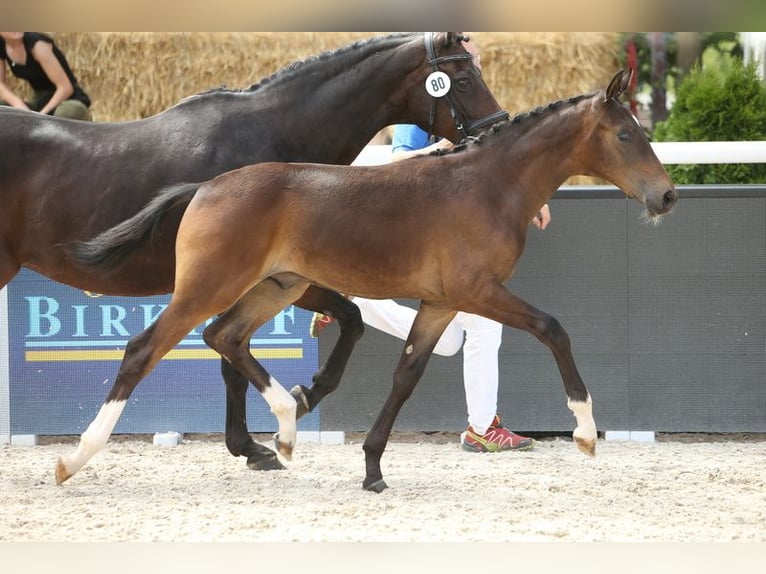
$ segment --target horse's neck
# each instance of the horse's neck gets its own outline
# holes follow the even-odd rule
[[[403,58],[388,58],[385,53],[397,46],[396,42],[380,40],[335,55],[328,59],[318,59],[285,77],[263,87],[283,111],[280,117],[280,130],[290,140],[290,133],[310,132],[314,138],[311,161],[325,163],[350,163],[375,134],[385,126],[403,121],[402,112],[398,111],[404,104],[395,97],[408,72]],[[392,66],[401,66],[401,70],[392,71]]]
[[[590,106],[590,100],[583,100],[574,105],[563,106],[555,110],[544,112],[539,119],[532,115],[521,121],[528,125],[508,126],[506,134],[497,134],[505,137],[505,142],[498,142],[500,147],[511,151],[507,167],[514,179],[520,179],[548,199],[569,177],[582,174],[585,167],[581,160],[581,154],[577,152],[588,133],[590,124],[585,116]]]
[[[544,112],[538,117],[533,114],[521,119],[518,123],[504,126],[484,143],[476,144],[472,162],[495,183],[480,193],[493,195],[491,201],[499,219],[519,221],[524,227],[570,176],[576,175],[579,168],[577,149],[584,134],[582,118],[578,115],[585,112],[586,102],[581,102],[571,108]]]

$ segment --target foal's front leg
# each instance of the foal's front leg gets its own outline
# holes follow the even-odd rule
[[[596,426],[592,413],[592,400],[577,369],[571,350],[571,343],[568,335],[557,319],[541,311],[510,292],[502,285],[493,283],[486,285],[479,291],[482,295],[471,300],[462,310],[487,317],[510,327],[523,330],[533,335],[551,350],[560,372],[567,397],[567,404],[577,420],[577,426],[573,433],[573,439],[579,450],[590,456],[595,456],[597,433]]]

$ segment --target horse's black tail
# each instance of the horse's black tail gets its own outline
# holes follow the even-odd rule
[[[66,247],[68,252],[79,262],[87,266],[107,269],[114,268],[122,262],[137,248],[153,237],[166,214],[173,209],[180,206],[184,211],[201,185],[200,183],[181,183],[161,190],[144,208],[131,218],[103,232],[90,240],[70,243]]]

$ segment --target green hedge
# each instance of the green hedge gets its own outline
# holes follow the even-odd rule
[[[725,73],[717,69],[693,69],[681,82],[677,91],[677,98],[666,121],[657,123],[654,132],[654,141],[739,141],[766,140],[766,86],[759,77],[753,64],[744,65],[738,58]],[[673,165],[668,167],[668,172],[677,184],[737,183],[766,183],[766,164],[697,164],[693,165]]]

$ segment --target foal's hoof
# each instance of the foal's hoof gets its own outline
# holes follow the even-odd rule
[[[380,480],[375,481],[368,485],[363,484],[363,489],[371,492],[380,493],[387,488],[387,484],[385,483],[383,479],[378,479]]]
[[[59,458],[56,465],[55,470],[55,475],[56,485],[59,486],[64,482],[69,479],[72,475],[66,468],[62,459]]]
[[[310,408],[308,398],[307,396],[308,388],[302,385],[296,385],[291,389],[290,394],[295,400],[297,405],[296,412],[296,420],[300,419],[301,417],[310,412]]]
[[[586,439],[579,437],[572,437],[578,449],[585,454],[592,457],[595,457],[596,451],[596,441],[591,439]]]
[[[247,463],[247,467],[252,470],[262,471],[275,470],[283,470],[286,468],[279,460],[275,453],[267,457],[249,457]]]
[[[287,460],[291,460],[294,447],[294,444],[291,442],[284,442],[280,440],[279,433],[274,434],[274,439],[276,450]]]

